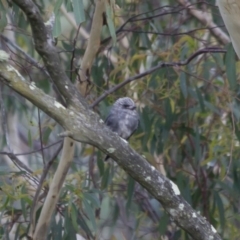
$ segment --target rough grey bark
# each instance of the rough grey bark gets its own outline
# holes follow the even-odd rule
[[[83,97],[78,93],[77,89],[73,86],[65,73],[62,69],[58,54],[47,31],[41,16],[36,5],[30,0],[13,0],[25,13],[31,25],[36,49],[42,58],[51,78],[67,102],[67,107],[65,107],[50,96],[47,95],[32,83],[26,81],[14,67],[9,64],[6,53],[0,51],[0,81],[14,90],[30,101],[55,120],[66,130],[61,136],[70,137],[77,141],[87,143],[97,147],[105,153],[109,155],[130,175],[153,195],[162,205],[179,227],[185,229],[194,239],[205,240],[216,240],[221,239],[214,228],[206,219],[197,213],[182,197],[177,186],[172,182],[161,174],[140,155],[128,146],[129,145],[115,133],[109,130],[99,116],[89,109]],[[43,232],[49,226],[44,226]]]
[[[5,60],[1,57],[4,53],[0,52],[0,81],[8,86],[26,98],[54,119],[67,130],[61,136],[68,136],[73,138],[74,140],[87,143],[97,147],[105,153],[109,155],[130,175],[153,195],[161,204],[178,226],[186,230],[194,239],[205,240],[217,240],[221,239],[214,227],[203,217],[192,208],[182,197],[177,186],[172,182],[161,174],[140,155],[136,152],[122,139],[115,133],[109,130],[99,116],[87,108],[83,108],[81,101],[75,101],[76,107],[66,108],[59,103],[53,98],[47,95],[33,84],[27,81],[10,65],[5,56]],[[82,109],[81,113],[78,109]]]
[[[51,34],[49,32],[46,25],[43,20],[38,8],[33,1],[29,0],[21,1],[23,0],[13,0],[23,11],[26,15],[28,19],[32,29],[34,44],[36,50],[42,58],[49,74],[59,91],[65,99],[67,104],[70,103],[74,105],[73,99],[80,98],[84,106],[84,99],[79,93],[72,83],[69,80],[61,64],[58,53],[53,43]]]

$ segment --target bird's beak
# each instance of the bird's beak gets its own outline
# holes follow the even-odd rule
[[[134,106],[130,108],[132,109],[130,110],[135,110],[136,108],[136,106]]]

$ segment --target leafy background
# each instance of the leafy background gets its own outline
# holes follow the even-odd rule
[[[182,1],[145,1],[118,0],[110,1],[106,11],[106,24],[103,29],[101,47],[94,63],[89,80],[91,84],[86,99],[105,120],[111,105],[118,97],[129,96],[135,100],[140,114],[140,127],[131,139],[130,144],[162,173],[178,185],[183,197],[213,225],[224,239],[239,239],[239,197],[240,192],[239,153],[239,80],[238,62],[231,44],[224,42],[215,36],[209,27],[191,14]],[[91,146],[79,144],[76,149],[74,161],[62,191],[49,231],[48,239],[192,239],[174,224],[157,201],[112,161],[105,165],[103,154]],[[55,122],[25,99],[6,87],[2,85],[0,103],[1,108],[0,173],[0,199],[1,219],[0,234],[2,239],[18,239],[26,236],[30,221],[30,210],[33,203],[33,197],[39,183],[44,162],[51,162],[51,167],[41,193],[46,192],[57,165],[63,141],[57,136],[63,129]],[[94,1],[39,0],[37,4],[46,22],[55,12],[55,23],[53,32],[63,67],[72,81],[78,81],[77,69],[81,68],[81,60],[87,45],[95,5]],[[8,5],[7,1],[0,1],[1,24],[0,46],[11,55],[11,59],[21,74],[49,94],[59,99],[58,93],[52,84],[34,47],[29,23],[22,11],[14,4]],[[190,5],[208,16],[225,33],[224,25],[214,1],[191,1]],[[20,166],[14,157],[24,163],[32,172]],[[107,90],[112,90],[111,94],[100,100]],[[125,81],[129,82],[118,89],[117,85]],[[205,49],[205,54],[196,54],[201,49]],[[147,71],[162,63],[155,71]],[[195,54],[190,62],[186,60]],[[13,149],[14,155],[9,154]]]

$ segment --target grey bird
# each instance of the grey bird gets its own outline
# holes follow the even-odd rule
[[[136,110],[136,106],[134,102],[131,98],[127,97],[122,97],[124,98],[119,98],[113,105],[108,116],[105,121],[105,123],[112,131],[117,133],[120,137],[126,140],[128,140],[138,127],[139,123],[139,116],[137,111]],[[105,162],[106,160],[111,157],[107,156],[106,155]]]

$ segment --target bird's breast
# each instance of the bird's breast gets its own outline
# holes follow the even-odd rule
[[[138,116],[136,115],[132,112],[122,115],[122,116],[119,120],[119,134],[122,138],[127,139],[129,138],[136,129],[138,124]]]

